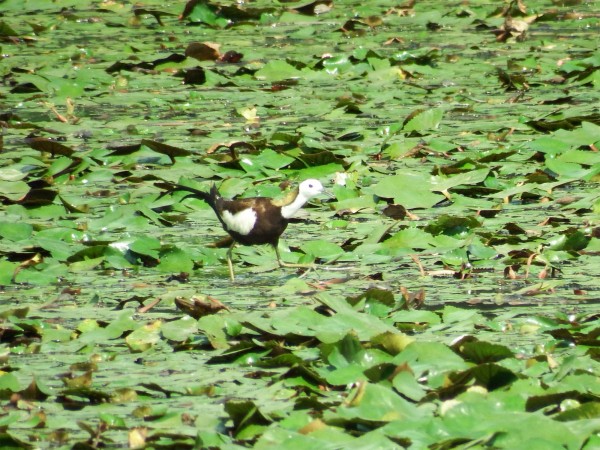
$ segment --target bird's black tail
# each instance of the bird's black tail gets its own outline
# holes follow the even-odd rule
[[[218,190],[214,184],[212,186],[209,192],[202,191],[191,187],[173,183],[165,182],[155,183],[155,186],[166,190],[166,193],[171,193],[177,191],[185,191],[190,193],[181,200],[190,197],[198,198],[203,200],[214,209],[216,208],[216,203],[220,196]]]

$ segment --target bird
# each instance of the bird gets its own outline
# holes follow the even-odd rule
[[[246,246],[269,244],[275,249],[278,265],[282,267],[307,267],[307,264],[293,264],[282,262],[278,247],[279,240],[294,215],[311,199],[324,193],[324,187],[318,179],[308,179],[301,182],[295,189],[282,199],[275,199],[268,197],[255,197],[228,199],[222,197],[214,183],[208,192],[183,185],[172,183],[157,183],[157,186],[169,189],[170,192],[177,191],[185,191],[191,193],[183,198],[194,197],[204,200],[214,211],[223,228],[231,237],[233,241],[227,252],[227,260],[231,282],[235,280],[232,259],[232,253],[236,243]]]

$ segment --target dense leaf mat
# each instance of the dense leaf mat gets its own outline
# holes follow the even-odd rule
[[[598,315],[600,230],[600,99],[599,14],[592,1],[432,2],[321,0],[302,2],[166,2],[0,0],[0,345],[0,448],[13,448],[412,448],[594,449],[600,447],[600,320]],[[289,184],[316,177],[329,186],[335,198],[313,202],[285,233],[279,249],[287,263],[316,263],[311,271],[278,270],[272,248],[245,247],[234,250],[237,283],[229,283],[225,258],[228,244],[212,211],[201,201],[162,191],[165,182],[183,182],[205,190],[215,182],[225,196],[283,196]]]

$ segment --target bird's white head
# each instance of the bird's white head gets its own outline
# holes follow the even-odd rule
[[[308,179],[302,182],[301,182],[298,188],[298,194],[294,200],[289,204],[282,207],[281,212],[282,216],[287,219],[291,218],[307,201],[316,196],[324,192],[324,188],[320,181],[313,179]]]
[[[324,187],[320,181],[315,179],[308,179],[300,183],[299,188],[299,195],[308,200],[324,192]]]

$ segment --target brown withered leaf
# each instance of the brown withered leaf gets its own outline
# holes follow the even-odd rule
[[[404,44],[405,42],[405,40],[403,38],[399,37],[392,37],[384,42],[383,45],[385,46],[395,44]]]
[[[537,120],[532,120],[524,123],[537,131],[548,133],[559,129],[572,130],[580,126],[583,121],[590,122],[596,125],[600,125],[600,114],[596,113],[592,113],[585,116],[577,116],[567,117],[555,120],[544,118]]]
[[[478,215],[485,218],[492,218],[497,216],[501,211],[501,210],[492,209],[488,209],[486,210],[480,210],[477,212],[477,216]]]
[[[183,76],[183,83],[187,85],[203,85],[206,81],[206,72],[203,68],[199,67],[191,68],[184,71]]]
[[[276,11],[276,8],[270,6],[257,8],[243,7],[237,4],[228,5],[224,4],[213,5],[212,2],[206,2],[206,0],[189,0],[186,4],[182,13],[179,17],[180,21],[191,15],[197,5],[201,3],[207,4],[214,12],[227,19],[234,22],[259,20],[262,15],[266,13],[272,13]]]
[[[240,62],[243,58],[244,54],[237,52],[233,50],[229,50],[219,58],[218,62],[221,63],[225,63],[234,64]]]
[[[142,314],[147,312],[153,308],[161,302],[161,298],[157,298],[153,300],[148,304],[145,304],[137,309],[138,313]]]
[[[19,392],[20,397],[25,400],[32,401],[45,401],[48,397],[48,395],[40,390],[35,379],[35,377],[31,382],[28,387]]]
[[[496,67],[497,76],[502,86],[508,91],[513,91],[526,90],[529,88],[526,75],[522,73],[510,73],[502,69],[503,68]]]
[[[134,7],[133,11],[136,17],[144,15],[150,15],[154,17],[157,22],[160,26],[164,26],[161,17],[164,16],[174,16],[175,14],[157,10],[148,9],[140,7]]]
[[[527,16],[520,19],[515,19],[510,15],[506,15],[504,24],[498,29],[492,31],[496,36],[496,40],[499,42],[506,42],[510,37],[514,38],[518,41],[523,41],[526,37],[529,25],[536,21],[539,17],[538,15]]]
[[[312,421],[298,430],[299,434],[307,435],[313,432],[321,430],[327,428],[327,424],[320,419],[318,418]]]
[[[140,142],[135,144],[126,144],[122,145],[118,144],[111,144],[107,146],[107,149],[113,151],[107,156],[118,156],[129,155],[139,151],[141,147]]]
[[[565,224],[567,224],[571,222],[571,220],[567,218],[563,217],[560,217],[551,216],[547,217],[536,226],[545,226],[549,225],[555,227]]]
[[[332,9],[334,4],[332,0],[316,0],[309,3],[295,7],[291,8],[292,10],[304,15],[317,15],[322,14],[328,12]]]
[[[524,16],[527,12],[527,8],[522,0],[512,0],[511,2],[505,3],[501,6],[497,7],[493,12],[488,15],[488,17],[499,17],[520,16]]]
[[[181,14],[177,19],[182,20],[186,18],[192,13],[194,9],[202,0],[189,0],[186,4],[182,13]]]
[[[42,137],[29,137],[24,140],[32,149],[37,150],[41,152],[49,153],[53,156],[60,155],[70,157],[75,151],[75,150],[61,143],[54,140]]]
[[[215,314],[222,310],[230,311],[228,307],[214,297],[201,295],[203,296],[194,296],[188,299],[180,297],[175,298],[175,303],[178,308],[195,319],[198,319],[204,316]]]
[[[78,206],[77,206],[70,202],[62,196],[58,196],[62,204],[69,213],[88,213],[90,208],[89,209],[89,205],[85,204]]]
[[[178,63],[183,62],[186,58],[186,56],[182,54],[178,54],[174,53],[164,58],[159,58],[153,61],[131,62],[133,63],[118,61],[104,70],[108,73],[114,73],[122,70],[131,71],[153,71],[157,66],[168,63]]]
[[[383,25],[383,20],[380,16],[372,15],[364,19],[364,22],[369,26],[373,28]]]
[[[395,220],[402,220],[407,216],[407,211],[405,207],[401,205],[396,204],[392,204],[383,209],[383,214],[386,216],[391,218]]]
[[[419,291],[413,292],[409,292],[407,288],[401,285],[400,290],[403,301],[403,309],[418,309],[422,307],[425,302],[426,294],[425,296],[425,291],[422,287]]]
[[[514,235],[526,235],[526,230],[521,227],[517,224],[513,222],[508,222],[504,225],[503,229],[505,229],[509,234]]]
[[[190,280],[190,274],[187,272],[182,272],[178,273],[172,274],[168,276],[166,281],[168,282],[175,281],[182,283],[188,283]],[[168,183],[162,183],[158,182],[160,183],[155,183],[155,186],[160,187],[166,187],[171,193],[173,189],[173,185],[169,185]]]
[[[210,42],[193,42],[188,45],[185,51],[185,56],[194,58],[200,61],[215,61],[221,58],[220,45],[216,43]]]
[[[142,307],[144,306],[144,302],[149,298],[151,298],[151,296],[139,296],[135,295],[131,297],[126,299],[120,300],[118,304],[115,308],[117,310],[122,310],[126,304],[132,302],[136,302]]]
[[[30,258],[24,261],[21,261],[18,267],[14,270],[12,279],[14,280],[20,271],[30,267],[34,267],[34,266],[43,262],[44,260],[43,256],[39,253],[36,253]]]
[[[323,165],[331,163],[335,164],[339,164],[346,168],[349,166],[349,163],[345,160],[336,155],[332,152],[328,150],[325,150],[317,153],[303,154],[296,156],[296,160],[290,166],[290,168],[295,169],[301,169],[307,166],[316,166]]]
[[[519,278],[517,271],[519,267],[518,265],[513,265],[505,267],[504,272],[504,278],[507,279],[514,279],[512,280]]]
[[[62,378],[64,385],[69,388],[79,388],[90,387],[92,383],[92,371],[88,371],[80,375],[75,375],[72,373],[70,373],[66,376]]]
[[[542,105],[554,105],[571,104],[575,103],[575,98],[571,96],[562,96],[552,99],[544,100],[539,103]]]
[[[206,154],[212,154],[216,153],[218,149],[224,148],[229,150],[230,157],[237,161],[238,157],[238,153],[242,151],[253,154],[257,152],[256,147],[252,143],[241,141],[233,141],[231,142],[222,142],[216,143],[212,145],[207,149]]]
[[[52,204],[54,200],[58,193],[55,191],[49,189],[45,189],[32,189],[21,199],[17,203],[24,205],[32,206],[37,205],[35,206],[47,205]]]
[[[344,283],[351,279],[352,278],[334,278],[322,281],[312,282],[314,283],[308,283],[308,285],[318,290],[324,290],[328,288],[330,286]]]
[[[364,21],[356,19],[348,19],[342,26],[338,31],[347,32],[355,31],[360,28],[364,28],[368,26]]]
[[[182,148],[178,147],[171,146],[163,143],[146,139],[141,140],[141,145],[143,145],[158,153],[166,155],[170,158],[172,163],[176,162],[175,161],[175,157],[180,156],[188,156],[193,153]]]

